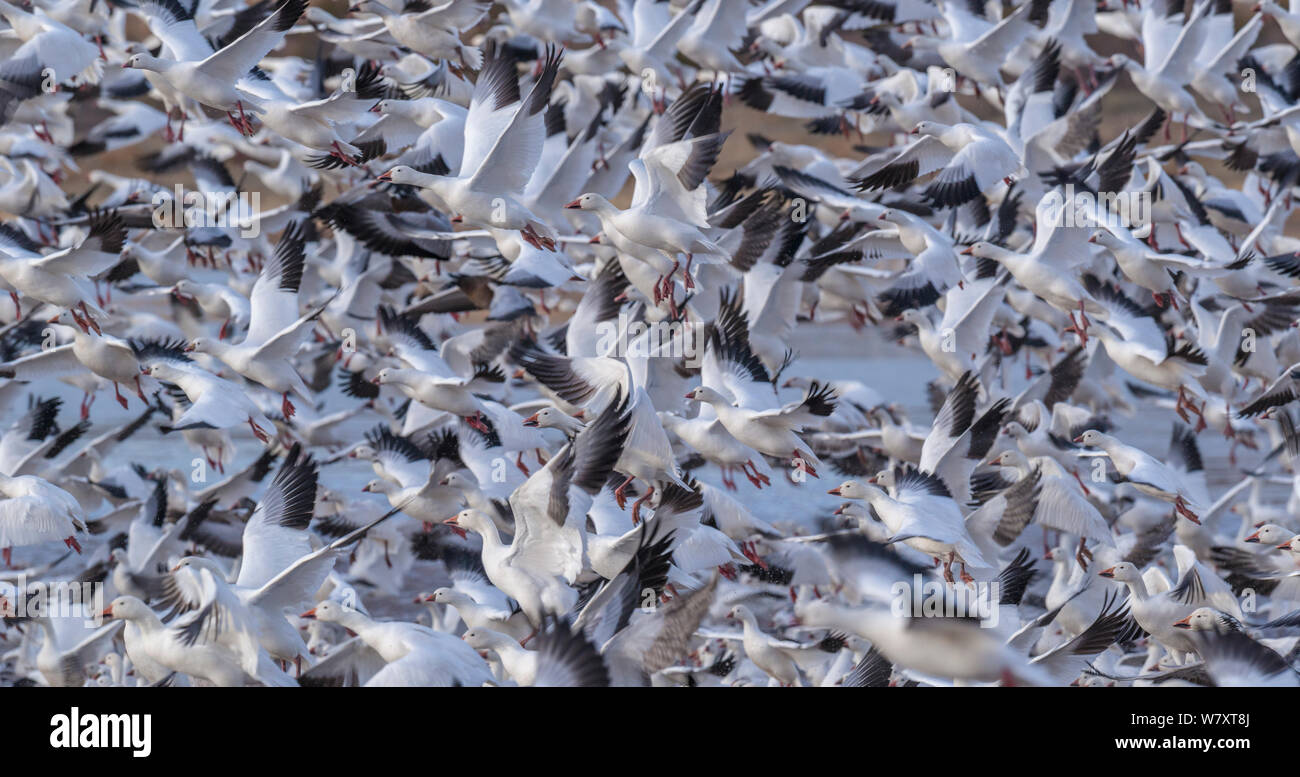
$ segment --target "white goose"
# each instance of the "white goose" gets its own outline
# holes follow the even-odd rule
[[[968,532],[958,507],[939,478],[910,468],[891,472],[886,480],[891,482],[896,494],[892,497],[877,485],[868,485],[855,480],[846,481],[828,492],[845,498],[868,501],[891,532],[890,542],[902,542],[920,551],[943,561],[945,581],[954,582],[951,567],[955,560],[963,563],[962,578],[965,583],[975,580],[965,568],[989,569],[989,564]],[[868,483],[875,484],[881,480],[877,474]]]
[[[1195,502],[1189,486],[1178,473],[1160,461],[1141,450],[1126,444],[1114,437],[1095,430],[1087,430],[1073,441],[1089,447],[1100,448],[1110,459],[1119,474],[1125,478],[1141,492],[1173,504],[1178,513],[1195,523],[1201,523],[1193,509],[1205,507]]]
[[[514,61],[507,56],[493,52],[479,77],[465,122],[465,148],[458,176],[443,176],[421,173],[405,165],[398,165],[380,176],[378,180],[417,185],[428,189],[452,211],[469,223],[480,226],[516,231],[533,247],[554,250],[556,237],[553,229],[528,210],[520,200],[540,158],[545,134],[544,113],[560,64],[562,53],[551,48],[542,70],[527,97],[521,101]]]
[[[13,547],[22,547],[58,540],[79,553],[81,548],[76,535],[85,531],[84,514],[80,504],[67,492],[43,479],[26,475],[15,477],[0,474],[0,550],[6,567],[10,567]]]
[[[247,112],[260,109],[260,105],[252,94],[239,85],[247,73],[280,44],[306,8],[306,0],[285,0],[276,10],[230,44],[200,60],[180,61],[155,57],[147,53],[134,54],[122,64],[123,68],[140,68],[158,73],[162,80],[182,94],[205,105],[226,111],[232,125],[246,134],[252,134]]]
[[[421,686],[446,687],[458,685],[476,687],[492,681],[491,673],[487,665],[470,646],[456,637],[408,622],[381,622],[356,609],[332,600],[326,600],[301,615],[306,618],[313,618],[341,626],[356,634],[358,639],[381,659],[383,668],[368,678],[364,684],[369,687],[398,687]]]

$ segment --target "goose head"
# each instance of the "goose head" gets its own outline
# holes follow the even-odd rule
[[[1197,631],[1216,631],[1222,618],[1217,611],[1209,607],[1200,607],[1184,618],[1172,624],[1176,628]]]
[[[468,630],[462,635],[462,639],[474,649],[482,651],[493,650],[501,647],[518,646],[518,642],[507,635],[490,629],[482,628],[473,628]]]
[[[377,181],[391,182],[397,184],[406,184],[432,188],[445,177],[420,172],[406,165],[397,165],[377,177]]]
[[[849,499],[865,499],[868,495],[868,488],[861,483],[855,480],[847,480],[835,488],[829,490],[827,493]]]
[[[1139,68],[1141,66],[1122,53],[1117,53],[1110,56],[1107,61],[1108,65],[1114,68],[1127,69]]]
[[[428,594],[423,597],[423,602],[430,602],[445,605],[454,605],[464,602],[468,597],[464,594],[448,587],[440,587],[431,594]]]
[[[969,255],[979,258],[995,260],[1000,261],[1006,257],[1009,252],[1006,250],[987,241],[978,241],[959,252],[964,255]]]
[[[698,386],[685,395],[686,399],[699,401],[713,404],[722,403],[726,404],[726,399],[717,391],[706,386]]]
[[[440,485],[455,488],[462,491],[476,490],[478,487],[477,479],[471,473],[459,471],[455,471],[447,474],[440,482]]]
[[[744,604],[739,604],[732,607],[729,611],[726,617],[729,619],[743,621],[754,620],[754,615]]]
[[[361,492],[386,494],[390,491],[391,487],[387,482],[379,479],[373,479],[367,483],[362,487]]]
[[[939,136],[951,129],[949,126],[932,120],[922,120],[915,125],[909,134],[918,135]]]
[[[467,531],[472,531],[481,536],[495,530],[495,526],[489,518],[475,509],[468,508],[441,522],[464,539]]]
[[[1106,229],[1095,229],[1090,235],[1088,241],[1113,250],[1123,247],[1124,243],[1120,238],[1116,236]]]
[[[1090,429],[1075,437],[1073,441],[1088,447],[1100,447],[1104,442],[1107,436],[1099,431]]]
[[[173,573],[185,569],[205,569],[224,579],[225,573],[213,560],[196,556],[188,556],[181,559],[171,570]]]
[[[197,290],[193,282],[185,279],[176,281],[171,290],[171,294],[178,300],[182,302],[190,302],[195,300]]]
[[[597,193],[589,192],[581,195],[564,206],[565,209],[574,209],[588,211],[603,211],[612,207],[611,203],[603,196]]]
[[[1030,435],[1027,429],[1018,421],[1012,421],[1003,426],[1003,432],[1013,440],[1019,441],[1024,439]]]
[[[933,327],[932,321],[923,311],[914,308],[910,308],[905,310],[896,317],[896,320],[912,324],[918,328],[928,330]]]
[[[1122,582],[1135,582],[1142,579],[1140,572],[1136,566],[1129,562],[1121,562],[1111,567],[1097,573],[1101,577],[1111,579]]]
[[[1265,524],[1257,529],[1254,533],[1244,539],[1244,542],[1272,546],[1276,549],[1282,543],[1287,543],[1295,533],[1276,524]]]
[[[176,383],[184,374],[178,369],[172,366],[162,362],[155,362],[141,366],[141,374],[151,376],[158,380],[170,383]]]
[[[402,377],[399,371],[395,368],[388,367],[380,370],[370,382],[379,385],[402,383]]]
[[[522,421],[522,426],[536,428],[557,428],[574,434],[584,428],[584,424],[579,420],[567,414],[555,407],[546,407],[536,412]]]
[[[102,612],[104,618],[115,618],[129,621],[143,619],[154,613],[141,600],[133,596],[124,595],[115,598]]]
[[[894,470],[887,469],[879,472],[867,481],[870,483],[876,485],[883,489],[891,489],[896,487],[897,481]]]
[[[342,603],[331,600],[325,600],[298,616],[305,619],[315,619],[323,622],[344,624],[360,615],[355,609]]]
[[[1017,449],[1010,449],[1003,452],[989,463],[999,466],[1017,469],[1028,469],[1028,462],[1023,453]]]
[[[132,55],[122,63],[122,68],[135,69],[144,69],[159,72],[165,67],[166,63],[146,52],[141,52]]]

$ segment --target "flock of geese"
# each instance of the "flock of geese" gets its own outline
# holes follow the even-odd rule
[[[360,0],[353,5],[295,0],[1,0],[0,131],[0,509],[0,682],[56,686],[323,685],[1283,685],[1300,685],[1300,441],[1294,404],[1300,397],[1300,240],[1285,233],[1300,172],[1300,10],[1219,0],[686,0]],[[895,355],[922,365],[900,395]]]

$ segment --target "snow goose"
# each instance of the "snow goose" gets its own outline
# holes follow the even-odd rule
[[[774,408],[760,410],[742,405],[734,405],[716,389],[705,386],[695,387],[685,398],[710,404],[725,428],[736,440],[766,455],[787,459],[794,468],[818,478],[817,469],[823,465],[797,434],[795,430],[816,422],[818,418],[829,416],[834,409],[835,401],[829,386],[814,384],[802,400]]]
[[[1029,664],[1024,656],[998,638],[991,630],[979,628],[979,620],[960,618],[902,618],[881,606],[849,607],[826,600],[805,599],[796,604],[796,613],[803,625],[838,629],[867,639],[884,656],[899,667],[936,677],[945,677],[981,682],[1028,683],[1038,685],[1053,685],[1055,681],[1047,671]]]
[[[282,396],[281,409],[286,419],[291,419],[295,410],[288,393],[293,392],[309,402],[313,399],[311,392],[290,360],[306,337],[310,335],[313,325],[329,303],[327,302],[279,329],[271,329],[279,321],[270,321],[265,329],[252,329],[240,344],[234,345],[219,340],[200,337],[192,340],[186,347],[187,352],[210,353],[241,375]]]
[[[900,542],[943,561],[945,581],[954,582],[951,566],[954,561],[963,562],[962,578],[965,583],[975,580],[965,568],[987,569],[989,565],[968,532],[959,509],[941,480],[936,476],[908,468],[890,471],[886,480],[890,481],[895,493],[892,497],[876,484],[880,479],[879,475],[874,476],[865,484],[855,480],[850,480],[827,492],[841,497],[868,501],[876,513],[891,531],[890,542]]]
[[[292,450],[284,466],[244,528],[243,549],[238,577],[231,585],[223,583],[222,570],[210,558],[184,557],[172,571],[206,569],[217,577],[218,585],[226,585],[246,608],[253,623],[258,641],[272,658],[296,663],[301,675],[301,661],[309,654],[299,632],[286,618],[286,611],[313,600],[342,551],[399,511],[395,509],[321,547],[313,549],[305,530],[311,519],[311,510],[314,499],[314,466],[309,459],[299,459]]]
[[[640,524],[640,506],[651,498],[657,487],[665,483],[672,483],[687,489],[676,464],[668,438],[648,395],[643,388],[637,387],[631,410],[631,422],[627,440],[620,456],[613,468],[615,472],[626,475],[626,480],[614,490],[614,496],[622,510],[625,506],[625,490],[634,480],[641,479],[648,487],[632,506],[633,524]],[[534,425],[545,428],[561,428],[569,432],[583,428],[583,424],[557,408],[544,408],[524,421],[525,425]]]
[[[786,687],[801,685],[799,668],[791,653],[801,652],[805,649],[804,645],[786,640],[775,639],[761,630],[756,617],[750,609],[743,604],[734,606],[728,613],[727,617],[741,621],[743,629],[743,644],[746,656],[771,677]]]
[[[617,248],[628,242],[661,252],[671,259],[673,266],[663,277],[663,297],[672,296],[667,286],[677,269],[677,254],[686,254],[683,279],[688,290],[696,287],[690,268],[696,253],[721,259],[728,255],[703,232],[709,225],[703,183],[716,160],[730,132],[697,133],[693,127],[712,122],[707,117],[719,101],[710,87],[696,86],[673,105],[695,106],[699,101],[704,104],[693,117],[690,111],[666,113],[656,125],[637,159],[628,164],[636,181],[631,206],[621,210],[599,192],[586,192],[568,204],[566,208],[595,212],[605,233]]]
[[[1038,481],[1042,486],[1029,514],[1016,516],[1026,522],[1019,527],[1009,520],[999,523],[995,537],[1000,542],[1013,539],[1028,522],[1035,521],[1042,526],[1079,537],[1079,546],[1075,554],[1076,561],[1086,569],[1088,561],[1094,553],[1086,547],[1089,541],[1108,545],[1113,544],[1111,530],[1105,519],[1054,459],[1047,458],[1031,462],[1018,449],[1004,452],[989,463],[1012,470],[1018,483],[1023,480]]]
[[[1102,315],[1106,310],[1094,300],[1077,276],[1077,272],[1072,265],[1086,255],[1086,247],[1079,253],[1072,253],[1069,249],[1076,243],[1087,244],[1081,228],[1049,225],[1040,225],[1031,254],[1023,254],[983,241],[975,242],[961,252],[978,258],[992,259],[1006,268],[1019,284],[1047,302],[1059,312],[1069,314],[1072,325],[1065,331],[1075,332],[1085,344],[1090,323],[1087,314]],[[1080,320],[1075,319],[1076,309]]]
[[[563,53],[554,49],[549,50],[541,73],[526,98],[521,101],[514,61],[493,49],[476,85],[465,125],[465,149],[458,177],[420,173],[405,165],[397,165],[377,179],[400,184],[412,184],[430,189],[452,211],[469,223],[486,227],[516,231],[533,247],[554,250],[556,236],[553,229],[530,212],[519,199],[537,167],[545,135],[544,116]]]
[[[1073,440],[1088,447],[1099,448],[1108,456],[1119,474],[1143,493],[1173,504],[1179,514],[1196,523],[1201,522],[1191,507],[1203,507],[1194,501],[1187,484],[1177,473],[1165,464],[1139,449],[1126,444],[1112,436],[1091,428]]]
[[[888,150],[863,162],[856,172],[857,186],[860,191],[891,188],[937,171],[940,175],[924,190],[924,197],[934,206],[947,208],[960,206],[989,190],[1000,180],[1010,182],[1022,167],[1019,157],[1002,139],[982,127],[964,123],[951,126],[932,121],[922,121],[911,130],[911,134],[921,136],[900,151]]]
[[[724,75],[744,71],[745,67],[732,52],[742,48],[746,29],[745,17],[747,9],[743,6],[721,0],[709,0],[699,8],[690,27],[677,42],[677,50],[700,68],[709,71],[719,78]]]
[[[982,84],[1000,89],[1002,84],[1000,72],[1005,59],[1033,30],[1034,26],[1047,21],[1049,2],[1038,1],[1024,3],[994,25],[979,17],[973,16],[956,4],[944,4],[943,10],[952,32],[951,39],[935,41],[924,37],[911,38],[908,43],[914,47],[933,47],[946,63],[975,84]]]
[[[676,74],[681,79],[681,71],[669,64],[676,59],[676,45],[691,27],[704,0],[696,0],[674,13],[670,5],[656,0],[635,0],[629,8],[629,0],[619,0],[620,18],[631,25],[630,38],[627,45],[618,49],[618,56],[630,71],[639,77],[648,93],[653,94],[657,109],[662,107],[671,81],[670,76]]]
[[[1245,109],[1238,100],[1238,92],[1234,78],[1239,76],[1238,63],[1254,45],[1263,26],[1264,14],[1257,12],[1232,36],[1233,20],[1231,3],[1220,0],[1214,4],[1214,13],[1206,22],[1210,28],[1197,59],[1207,65],[1197,68],[1189,85],[1199,94],[1217,104],[1223,112],[1228,125],[1234,124],[1236,111]]]
[[[475,628],[466,632],[462,638],[469,646],[479,650],[490,650],[499,657],[505,670],[518,685],[528,687],[603,687],[609,685],[609,673],[596,649],[580,631],[572,630],[562,622],[556,621],[549,630],[538,635],[534,650],[526,650],[510,636],[489,629]]]
[[[432,59],[445,59],[455,55],[464,67],[471,70],[481,69],[483,62],[482,54],[478,49],[466,46],[460,41],[459,32],[475,26],[491,6],[482,0],[456,0],[439,4],[417,12],[399,12],[378,0],[361,0],[350,5],[349,12],[365,11],[378,15],[387,31],[399,44]]]
[[[124,633],[128,654],[137,665],[136,654],[154,664],[226,687],[239,687],[253,682],[276,686],[293,686],[297,683],[277,667],[260,647],[251,615],[220,577],[204,567],[195,571],[197,600],[194,607],[166,626],[141,600],[128,596],[116,598],[103,612],[105,617],[119,618],[127,622]]]
[[[1285,37],[1295,46],[1300,46],[1300,13],[1285,10],[1277,3],[1272,0],[1265,0],[1256,4],[1255,11],[1274,20]]]
[[[188,408],[169,425],[171,429],[180,430],[209,428],[224,429],[247,423],[255,436],[262,442],[269,442],[268,430],[274,431],[275,427],[258,405],[249,398],[242,388],[194,365],[174,361],[152,360],[141,367],[141,372],[165,383],[170,383],[179,387],[190,404]]]
[[[1136,622],[1166,649],[1175,663],[1183,663],[1187,655],[1196,652],[1196,644],[1186,629],[1175,626],[1177,622],[1190,615],[1198,608],[1207,604],[1220,607],[1240,620],[1240,609],[1230,589],[1206,567],[1198,563],[1193,552],[1184,546],[1175,546],[1174,551],[1180,574],[1178,583],[1171,588],[1158,570],[1149,570],[1147,576],[1141,573],[1135,564],[1125,561],[1098,573],[1100,577],[1112,579],[1127,584],[1130,592],[1130,608]],[[1210,588],[1206,582],[1219,584]]]
[[[128,400],[120,394],[119,383],[135,384],[137,394],[143,403],[147,401],[140,383],[140,369],[136,358],[137,348],[145,346],[138,343],[134,345],[111,335],[94,335],[72,328],[74,335],[73,343],[48,348],[0,366],[0,376],[20,380],[70,375],[85,369],[97,376],[113,383],[116,400],[126,409]],[[82,419],[87,419],[93,395],[82,399]],[[48,322],[54,323],[66,317],[71,319],[73,314],[66,311]]]
[[[525,638],[532,629],[522,611],[517,610],[513,612],[493,608],[475,601],[470,595],[452,588],[443,587],[419,599],[425,602],[431,602],[452,607],[468,629],[484,629],[503,633],[516,640]]]
[[[80,504],[67,492],[43,479],[26,475],[15,477],[0,475],[0,548],[6,567],[11,567],[12,549],[57,540],[80,553],[81,548],[76,535],[85,531],[84,515]]]
[[[162,80],[184,95],[205,105],[226,111],[232,125],[246,134],[251,134],[251,125],[246,110],[260,110],[260,105],[252,94],[239,86],[241,79],[265,57],[280,44],[306,8],[306,0],[285,0],[276,10],[228,45],[200,60],[181,61],[159,58],[147,53],[134,54],[123,63],[123,68],[139,68],[158,73]]]
[[[456,637],[411,623],[377,621],[359,610],[331,600],[325,600],[301,616],[337,624],[354,633],[365,645],[382,659],[384,666],[364,683],[368,687],[422,686],[445,687],[458,685],[476,687],[493,681],[489,668],[471,647]]]
[[[98,334],[101,329],[96,319],[107,319],[107,314],[91,301],[98,298],[89,278],[110,268],[117,263],[125,234],[123,222],[116,214],[108,212],[93,220],[91,230],[78,245],[42,255],[35,244],[18,230],[7,227],[0,231],[0,277],[14,289],[9,293],[21,318],[17,292],[47,304],[73,311],[73,319],[82,330],[95,329]]]
[[[98,82],[103,66],[102,51],[75,30],[43,12],[32,13],[5,2],[0,2],[0,15],[4,16],[13,32],[23,42],[10,56],[17,58],[34,56],[51,68],[57,83],[78,83],[93,84]]]
[[[1198,432],[1205,427],[1202,408],[1197,407],[1192,397],[1202,396],[1198,378],[1206,372],[1207,362],[1205,355],[1192,343],[1179,343],[1168,333],[1164,332],[1157,320],[1121,292],[1088,276],[1084,282],[1094,302],[1106,311],[1097,336],[1104,346],[1108,355],[1117,365],[1136,378],[1178,392],[1177,413],[1188,422],[1187,409],[1199,416]]]
[[[1145,64],[1139,64],[1121,53],[1110,56],[1110,64],[1126,69],[1137,89],[1158,106],[1169,112],[1171,121],[1179,114],[1183,114],[1183,140],[1187,140],[1186,129],[1189,124],[1202,128],[1213,127],[1213,122],[1205,117],[1185,87],[1193,80],[1193,71],[1207,32],[1205,25],[1213,0],[1203,0],[1196,4],[1190,17],[1181,26],[1158,22],[1147,24],[1157,12],[1154,5],[1144,8],[1143,37]]]
[[[483,565],[492,583],[518,602],[535,629],[540,628],[545,613],[566,613],[577,600],[577,591],[570,587],[586,565],[585,517],[595,496],[603,487],[628,437],[630,420],[626,397],[606,408],[510,496],[509,503],[515,519],[516,532],[510,546],[504,545],[491,518],[470,508],[444,522],[456,527],[474,531],[483,538]]]

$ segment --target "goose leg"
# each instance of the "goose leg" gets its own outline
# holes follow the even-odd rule
[[[12,553],[12,547],[4,547],[0,552],[0,556],[2,556],[6,568],[13,568],[11,557]]]
[[[248,422],[253,433],[257,439],[264,443],[269,442],[269,438],[263,429],[255,422],[250,415]]]
[[[87,325],[95,331],[97,335],[102,335],[102,331],[100,327],[88,310],[84,301],[80,301],[78,305]]]
[[[614,494],[620,510],[625,509],[626,501],[625,489],[636,477],[630,475],[627,478],[619,487],[615,489]]]
[[[282,395],[282,411],[286,420],[291,419],[295,414],[295,408],[289,398],[288,392],[284,392]]]
[[[1072,468],[1071,473],[1079,484],[1085,495],[1091,496],[1091,491],[1083,481],[1077,470]]]
[[[812,477],[820,478],[815,469],[803,455],[796,449],[793,452],[794,460],[796,463],[796,467]]]
[[[530,476],[530,471],[527,467],[522,460],[522,450],[518,452],[516,461],[516,465],[525,476],[526,477]]]
[[[943,574],[945,581],[951,584],[956,582],[955,581],[951,568],[953,561],[953,554],[950,553],[948,557],[943,562]]]
[[[685,288],[689,290],[694,290],[696,287],[691,274],[691,267],[693,260],[693,253],[686,253],[687,259],[683,272],[683,276]]]
[[[1092,558],[1092,554],[1086,547],[1086,538],[1081,536],[1076,553],[1075,558],[1081,569],[1086,571],[1088,566],[1087,560]]]
[[[679,266],[679,261],[674,258],[673,265],[669,272],[664,276],[663,283],[664,287],[663,292],[663,297],[667,298],[671,296],[673,291],[672,286],[672,279]]]
[[[483,422],[481,419],[482,413],[479,411],[472,416],[468,416],[464,418],[466,423],[478,431],[489,434],[490,430]]]
[[[22,318],[20,300],[16,290],[9,291],[9,295],[15,307],[15,320]]]
[[[113,383],[114,387],[115,397],[118,402],[124,409],[128,408],[127,399],[121,395],[118,383],[115,380]]]
[[[647,489],[645,493],[634,502],[632,508],[632,518],[634,526],[639,525],[640,521],[639,510],[642,504],[648,500],[653,494],[655,490],[654,485],[650,485]]]
[[[144,394],[141,385],[140,380],[140,376],[137,374],[134,379],[136,386],[137,391],[137,395],[142,401],[147,403],[147,399]]]

